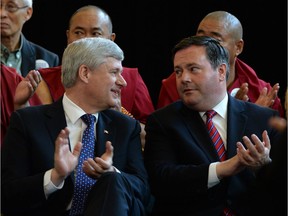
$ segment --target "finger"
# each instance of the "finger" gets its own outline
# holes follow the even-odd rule
[[[264,143],[254,134],[252,134],[251,137],[252,141],[253,139],[254,146],[254,150],[261,154],[262,153],[264,152]]]
[[[237,155],[241,163],[245,165],[245,166],[249,166],[249,161],[246,159],[247,155],[246,155],[247,153],[245,149],[237,148]],[[240,143],[236,144],[239,145],[243,145]]]
[[[106,152],[108,155],[109,156],[112,158],[113,156],[113,151],[114,149],[111,142],[109,141],[107,141],[106,144]]]
[[[90,167],[91,171],[94,170],[92,171],[98,173],[102,174],[104,171],[101,164],[96,161],[96,158],[94,161],[92,158],[88,158],[86,161],[86,162]]]
[[[271,149],[271,145],[269,136],[267,130],[264,130],[262,134],[262,136],[264,147],[268,148],[270,150]]]
[[[240,150],[240,152],[243,156],[245,159],[245,160],[250,162],[254,161],[253,157],[258,157],[258,155],[257,150],[256,150],[254,145],[247,136],[245,136],[242,138],[244,143],[246,147],[246,148],[245,152],[242,148],[242,150]]]
[[[77,142],[72,152],[72,154],[78,158],[80,155],[82,147],[82,142]]]

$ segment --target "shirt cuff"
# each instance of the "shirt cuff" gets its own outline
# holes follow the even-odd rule
[[[220,181],[218,177],[217,176],[216,169],[216,165],[220,162],[213,162],[215,163],[211,163],[209,166],[208,177],[208,188],[210,188],[218,184],[219,182],[220,184]]]
[[[58,187],[53,184],[51,180],[51,176],[52,170],[51,168],[50,170],[46,171],[44,175],[44,186],[43,184],[44,190],[44,194],[45,192],[46,200],[49,196],[49,195],[58,190],[63,188],[64,184],[64,180]]]

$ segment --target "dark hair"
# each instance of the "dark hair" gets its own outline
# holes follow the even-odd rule
[[[206,50],[206,56],[211,65],[213,69],[215,69],[220,65],[224,63],[226,66],[227,70],[226,75],[226,79],[228,79],[229,73],[229,54],[227,50],[215,39],[211,37],[205,36],[191,36],[181,40],[172,50],[172,60],[174,60],[175,56],[175,54],[179,51],[187,48],[193,45],[198,46],[204,46]]]

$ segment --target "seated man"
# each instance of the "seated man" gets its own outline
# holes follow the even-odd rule
[[[230,60],[229,59],[230,69],[230,74],[227,83],[227,89],[229,93],[239,99],[252,102],[264,106],[272,108],[279,111],[280,116],[284,116],[284,111],[280,99],[277,95],[280,87],[278,83],[271,87],[271,85],[258,77],[256,73],[253,69],[238,58],[242,51],[244,46],[244,42],[242,38],[243,31],[241,23],[236,17],[229,13],[224,11],[216,11],[210,13],[203,18],[198,27],[196,35],[204,35],[216,38],[229,52]],[[157,108],[160,108],[180,99],[179,95],[176,88],[176,75],[174,71],[168,78],[162,80],[162,85],[158,99]]]
[[[155,197],[155,204],[151,215],[157,216],[175,215],[216,216],[225,215],[252,216],[256,200],[251,197],[257,181],[263,180],[258,174],[271,163],[270,152],[276,143],[280,134],[268,124],[270,118],[279,116],[279,113],[275,110],[233,98],[227,91],[227,82],[229,75],[229,54],[219,41],[207,36],[193,36],[184,39],[176,44],[172,52],[173,63],[176,74],[176,81],[177,89],[181,99],[154,112],[148,117],[145,127],[146,133],[146,141],[144,155],[144,159],[149,178],[152,193]],[[259,204],[257,208],[265,208]]]
[[[5,138],[2,152],[2,177],[1,181],[2,191],[2,210],[4,214],[11,215],[49,216],[54,215],[84,215],[88,216],[107,215],[117,215],[121,216],[146,214],[145,208],[150,194],[147,175],[143,162],[139,135],[141,130],[139,122],[111,108],[117,105],[121,89],[127,85],[122,75],[122,63],[124,56],[122,51],[117,44],[110,40],[102,38],[83,38],[68,45],[63,54],[62,63],[62,82],[65,89],[64,95],[57,101],[47,105],[33,106],[17,110],[11,114],[10,126]],[[77,200],[74,192],[78,190],[79,185],[85,193]],[[78,185],[78,176],[84,177],[89,184]],[[84,119],[83,115],[92,117],[95,121],[90,124]],[[90,129],[91,135],[86,135],[86,129]],[[83,208],[73,208],[78,206]]]

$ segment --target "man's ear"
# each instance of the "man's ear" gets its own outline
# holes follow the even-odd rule
[[[86,65],[81,65],[78,70],[78,73],[79,77],[83,82],[88,83],[89,76],[90,70]]]
[[[236,56],[238,56],[242,53],[244,45],[244,43],[243,39],[241,39],[237,42],[236,43],[236,53],[235,51]]]
[[[226,79],[227,69],[227,65],[223,63],[223,64],[220,65],[218,70],[219,74],[219,78],[222,82],[223,81]]]
[[[115,41],[116,37],[116,33],[112,33],[110,37],[110,40]]]
[[[29,21],[32,16],[33,12],[33,8],[32,7],[28,7],[28,9],[26,10],[25,19],[25,23],[26,21],[27,23],[28,19]]]

